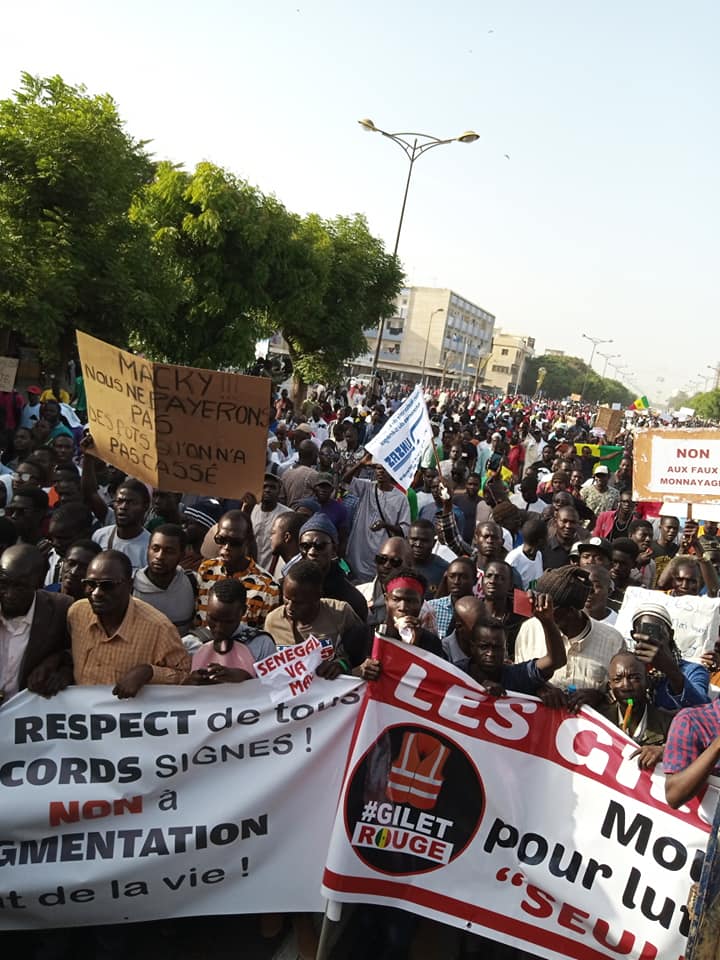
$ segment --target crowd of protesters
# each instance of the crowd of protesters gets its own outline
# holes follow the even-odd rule
[[[256,676],[255,664],[276,650],[314,636],[330,643],[334,654],[317,671],[328,679],[350,673],[372,682],[383,668],[371,655],[375,632],[408,642],[451,662],[499,697],[510,691],[537,695],[550,707],[575,712],[585,705],[599,710],[636,742],[637,763],[646,768],[665,765],[668,801],[676,807],[699,791],[720,762],[720,715],[711,696],[711,677],[717,668],[715,650],[696,663],[682,658],[662,596],[718,595],[720,548],[717,525],[663,515],[662,504],[632,501],[633,428],[628,425],[609,451],[593,428],[595,410],[587,405],[428,391],[426,398],[434,434],[408,491],[400,490],[364,448],[399,406],[409,388],[367,390],[354,382],[332,391],[317,388],[296,410],[285,390],[275,397],[261,497],[240,489],[235,500],[154,490],[97,458],[84,414],[56,384],[3,396],[6,439],[0,486],[0,695],[5,703],[24,688],[50,697],[69,685],[108,684],[118,698],[135,697],[146,684],[240,684]],[[351,956],[405,957],[416,921],[378,920],[384,943],[357,937]],[[614,625],[628,587],[642,586],[647,594],[625,636]],[[516,951],[466,937],[465,955],[520,956]],[[315,928],[297,917],[298,950],[304,958],[315,955]],[[264,923],[270,937],[278,932],[272,917]]]

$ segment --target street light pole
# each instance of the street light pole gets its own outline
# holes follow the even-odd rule
[[[603,379],[605,378],[609,360],[619,357],[622,354],[607,355],[602,353],[598,351],[598,356],[604,358],[605,362],[602,375]]]
[[[446,312],[444,307],[439,307],[432,311],[429,319],[422,364],[421,381],[421,386],[425,388],[425,378],[426,362],[433,317],[437,314]]]
[[[398,144],[409,160],[409,165],[393,252],[393,257],[397,256],[411,178],[415,162],[425,153],[436,147],[456,142],[467,143],[473,143],[479,139],[479,135],[473,131],[467,131],[456,138],[442,139],[426,134],[410,132],[391,133],[377,127],[372,120],[366,118],[357,122],[367,131],[376,132]],[[378,333],[373,360],[373,373],[377,373],[379,353],[386,319],[381,318],[379,322]]]
[[[598,345],[615,342],[611,339],[602,339],[589,336],[583,333],[582,337],[592,342],[593,346],[591,353],[587,371],[585,375],[581,392],[583,400],[589,374],[592,369],[592,362]]]

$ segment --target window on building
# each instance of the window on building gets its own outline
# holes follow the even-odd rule
[[[509,350],[506,348],[502,348],[501,350],[501,354],[502,356],[506,356],[509,354]]]
[[[496,373],[507,374],[510,372],[509,366],[495,364],[492,367],[492,371]]]

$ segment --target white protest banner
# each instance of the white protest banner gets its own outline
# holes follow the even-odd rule
[[[420,386],[418,385],[398,409],[388,420],[376,436],[365,444],[365,449],[372,455],[375,462],[382,465],[397,484],[405,491],[409,488],[424,451],[433,438],[432,430],[426,406]]]
[[[0,359],[0,391],[5,392],[11,392],[14,388],[19,362],[17,358],[6,357],[2,356]]]
[[[304,697],[271,706],[266,690],[256,680],[207,688],[148,686],[132,701],[118,701],[106,687],[70,688],[49,701],[25,692],[10,700],[0,712],[0,930],[103,924],[186,916],[322,910],[320,886],[330,827],[360,699],[357,680],[341,677],[334,681],[317,679]]]
[[[314,636],[310,637],[302,643],[279,648],[276,653],[256,662],[255,667],[258,677],[263,685],[267,687],[272,702],[275,703],[296,697],[308,690],[315,677],[315,672],[322,660],[323,643]]]
[[[633,617],[637,609],[644,604],[650,602],[659,604],[666,608],[673,622],[674,638],[682,656],[686,659],[699,659],[703,653],[712,650],[720,634],[720,598],[712,598],[705,596],[683,596],[673,597],[659,590],[649,591],[640,587],[627,587],[615,626],[626,641],[630,638]]]
[[[618,728],[590,710],[573,716],[521,695],[498,699],[488,696],[470,677],[422,650],[382,638],[372,653],[382,661],[381,679],[368,685],[347,769],[323,880],[323,892],[332,900],[397,906],[551,959],[598,960],[619,956],[642,960],[680,960],[689,924],[685,906],[691,881],[697,878],[708,834],[707,814],[695,799],[679,812],[665,805],[663,774],[640,769],[631,755],[636,747]]]
[[[654,501],[671,500],[694,503],[711,502],[720,502],[720,431],[711,429],[660,429],[637,431],[634,441],[633,480],[633,495],[636,500]]]

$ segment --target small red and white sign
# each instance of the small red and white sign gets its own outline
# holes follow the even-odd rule
[[[274,704],[292,699],[305,693],[312,684],[317,669],[323,658],[323,642],[312,635],[301,644],[282,647],[272,654],[255,664],[256,673],[262,684],[268,687],[271,700]]]

